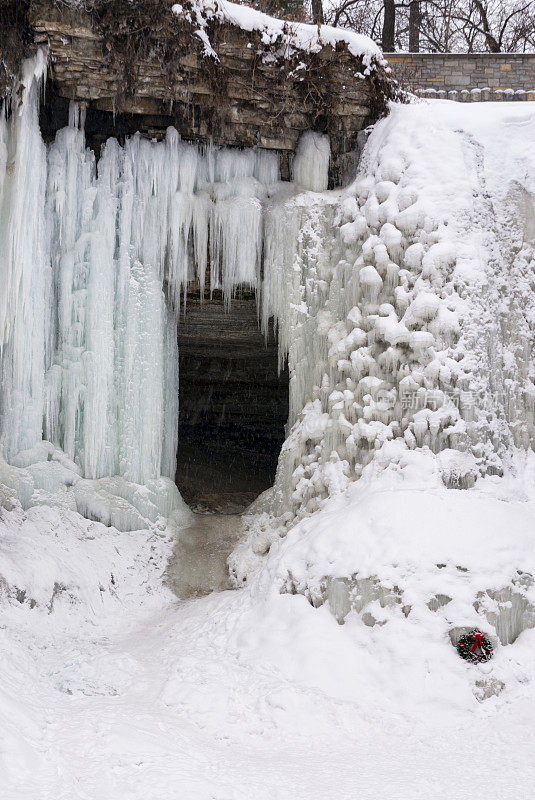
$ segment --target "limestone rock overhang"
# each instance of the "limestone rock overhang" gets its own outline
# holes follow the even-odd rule
[[[48,47],[50,68],[47,95],[49,125],[66,114],[63,107],[72,99],[86,105],[90,126],[112,136],[111,126],[126,134],[139,129],[143,135],[159,138],[170,124],[174,126],[185,140],[229,146],[258,147],[280,151],[282,171],[304,130],[317,130],[330,134],[332,154],[331,185],[338,183],[360,131],[383,114],[393,90],[381,55],[356,55],[342,38],[308,50],[290,47],[275,36],[269,42],[260,30],[245,30],[220,14],[207,19],[201,34],[192,13],[178,14],[170,1],[138,0],[133,3],[117,0],[109,4],[96,0],[80,5],[74,0],[29,0],[29,20],[35,44]],[[125,7],[125,15],[113,19],[113,8]],[[150,24],[158,8],[158,25]]]

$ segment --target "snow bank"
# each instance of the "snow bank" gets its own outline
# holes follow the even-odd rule
[[[477,516],[485,501],[474,493],[446,490],[420,454],[412,454],[396,475],[390,469],[354,485],[344,505],[340,497],[314,517],[303,521],[274,549],[264,567],[242,591],[221,593],[179,604],[162,585],[163,570],[171,548],[169,532],[146,531],[123,533],[55,508],[12,509],[0,518],[0,648],[0,764],[5,798],[50,800],[61,795],[104,795],[111,800],[164,796],[171,784],[196,800],[290,797],[376,797],[378,774],[385,793],[415,800],[424,792],[440,800],[451,800],[451,774],[470,774],[467,798],[473,793],[472,777],[480,789],[506,800],[520,797],[529,774],[535,666],[532,631],[524,631],[512,645],[500,648],[490,663],[475,668],[458,658],[446,632],[455,608],[468,610],[469,585],[479,586],[498,569],[492,557],[503,556],[505,572],[525,554],[526,522],[533,517],[532,502],[503,496],[516,526],[510,549],[498,545],[503,513],[493,522],[498,503],[494,496],[480,523]],[[315,567],[332,559],[331,584],[346,572],[337,555],[339,546],[351,570],[357,563],[376,573],[389,593],[371,601],[362,615],[352,608],[340,626],[329,609],[333,594],[317,608],[302,595],[281,591],[291,568],[299,580],[321,574]],[[440,493],[454,496],[455,524],[474,535],[470,545],[454,532],[450,549],[441,534],[452,534],[445,520],[434,527],[424,515],[444,509]],[[457,598],[435,611],[425,603],[439,583]],[[389,600],[400,590],[413,602],[408,616]],[[483,522],[491,533],[479,558]],[[467,573],[455,567],[457,557],[470,566]],[[439,570],[431,561],[445,557],[447,566]],[[472,609],[470,623],[486,620]],[[365,624],[366,609],[378,622]]]
[[[24,510],[37,506],[49,506],[78,513],[87,519],[96,521],[121,531],[148,529],[154,526],[163,529],[168,521],[181,526],[187,522],[191,513],[182,498],[174,482],[164,476],[141,485],[128,481],[119,476],[90,480],[80,478],[80,468],[66,457],[64,453],[49,442],[43,441],[31,450],[22,452],[14,459],[16,465],[10,465],[0,457],[0,506],[10,510],[19,502]]]
[[[137,602],[142,602],[144,575],[154,569],[161,575],[165,566],[165,555],[169,550],[170,537],[167,533],[142,530],[125,534],[112,527],[85,519],[78,512],[43,506],[32,508],[23,513],[18,505],[10,511],[3,511],[0,523],[0,602],[17,608],[19,604],[33,613],[36,624],[42,614],[55,613],[64,620],[71,612],[82,617],[112,613],[118,603],[135,593]],[[157,565],[155,569],[153,555],[157,551]],[[154,542],[164,542],[155,549]]]
[[[381,579],[389,578],[405,592],[406,583],[415,582],[414,591],[432,591],[446,595],[466,591],[468,599],[474,593],[497,585],[508,574],[513,581],[521,571],[535,573],[535,551],[533,547],[534,513],[533,462],[525,477],[529,493],[521,491],[521,483],[489,477],[479,482],[474,490],[446,489],[440,480],[440,461],[429,451],[411,451],[393,444],[384,447],[381,456],[366,468],[361,479],[337,497],[331,499],[317,516],[303,520],[287,533],[277,558],[279,574],[291,575],[295,587],[302,591],[304,575],[312,597],[324,577],[348,577],[357,572],[364,577],[379,575]],[[435,567],[431,586],[425,572]],[[462,572],[473,572],[469,579]],[[387,550],[389,566],[384,562]]]
[[[290,595],[293,599],[281,602],[281,613],[298,613],[290,608],[296,595],[305,596],[320,620],[329,612],[345,630],[338,644],[331,643],[331,632],[325,631],[324,649],[333,646],[343,663],[326,666],[338,676],[329,687],[338,680],[343,697],[349,691],[361,704],[364,692],[370,692],[370,704],[383,710],[419,707],[438,716],[452,712],[456,703],[470,707],[471,702],[505,702],[531,692],[533,659],[527,654],[535,638],[535,549],[533,545],[535,525],[535,461],[532,455],[518,464],[522,479],[485,477],[472,490],[447,489],[442,481],[440,459],[427,449],[410,451],[399,442],[389,443],[364,470],[361,479],[324,503],[322,510],[296,524],[282,539],[267,517],[257,516],[250,522],[254,533],[229,559],[236,581],[245,581],[255,596]],[[478,627],[497,644],[493,661],[475,668],[460,660],[454,648],[460,635]],[[273,647],[276,638],[265,635],[261,648]],[[305,636],[304,629],[288,631],[288,636]],[[300,677],[313,673],[299,664]],[[255,646],[255,633],[248,640]]]

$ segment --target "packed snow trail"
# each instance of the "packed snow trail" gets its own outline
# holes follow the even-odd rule
[[[232,588],[227,563],[227,559],[237,543],[243,530],[241,516],[226,514],[194,514],[191,524],[179,530],[173,552],[167,570],[167,583],[180,600],[198,596],[214,591]]]

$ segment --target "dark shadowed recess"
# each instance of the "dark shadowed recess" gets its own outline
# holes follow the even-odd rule
[[[145,137],[160,139],[164,137],[166,129],[175,123],[174,115],[165,112],[164,104],[161,102],[161,113],[147,114],[129,114],[119,113],[115,114],[97,108],[94,103],[87,103],[86,108],[85,123],[84,127],[87,145],[96,151],[97,159],[100,154],[100,148],[110,136],[116,138],[123,145],[125,138],[139,132]],[[69,113],[69,100],[58,95],[55,91],[53,82],[49,80],[46,85],[45,92],[45,97],[40,107],[40,128],[45,141],[52,141],[58,130],[68,125]]]
[[[285,437],[285,426],[288,416],[288,369],[278,374],[278,358],[276,338],[271,327],[267,340],[259,330],[254,292],[244,291],[232,303],[230,311],[225,310],[220,292],[205,297],[201,305],[198,291],[189,294],[185,311],[181,316],[178,329],[180,383],[179,402],[179,436],[176,482],[185,500],[198,510],[236,512],[242,510],[259,494],[273,484],[279,452]]]

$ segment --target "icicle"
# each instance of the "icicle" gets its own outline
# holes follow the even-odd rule
[[[329,136],[309,131],[302,134],[297,149],[293,163],[293,179],[303,189],[318,192],[326,191],[328,184],[328,174],[330,155],[330,147]]]
[[[2,388],[0,432],[5,454],[8,458],[20,450],[31,448],[42,438],[43,404],[44,400],[45,332],[50,330],[46,317],[52,310],[45,305],[49,293],[50,271],[47,259],[46,236],[43,211],[46,173],[46,150],[39,131],[38,112],[40,81],[44,71],[43,55],[39,53],[34,60],[25,62],[21,84],[22,92],[20,99],[15,101],[9,121],[0,110],[0,187],[0,229],[3,246],[0,250],[0,339],[1,369],[0,384]]]
[[[164,298],[155,268],[135,260],[131,270],[125,334],[124,363],[124,393],[119,399],[121,410],[119,417],[119,473],[135,483],[144,483],[161,474],[163,437],[164,397],[164,347],[165,341]]]

